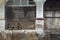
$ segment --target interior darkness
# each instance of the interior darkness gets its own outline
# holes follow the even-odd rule
[[[44,10],[60,10],[60,0],[47,0],[44,5]]]
[[[30,0],[28,1],[32,1],[34,0]]]

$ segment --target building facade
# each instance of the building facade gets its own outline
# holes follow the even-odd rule
[[[39,40],[59,40],[60,38],[59,39],[60,35],[59,37],[60,33],[60,30],[59,32],[60,26],[60,19],[59,21],[60,17],[60,6],[58,6],[60,3],[60,1],[58,0],[57,1],[51,0],[6,0],[4,1],[5,0],[1,1],[2,3],[0,5],[0,33],[2,31],[1,35],[2,34],[5,34],[1,36],[5,36],[3,37],[7,40],[19,40],[20,39],[22,40],[23,39],[26,38],[26,40],[36,40],[34,39]],[[21,35],[23,38],[22,39],[20,37],[19,35]],[[32,35],[32,39],[30,39],[31,37]],[[25,35],[24,37],[22,36]],[[6,35],[6,39],[5,37]],[[57,35],[59,36],[56,36]],[[17,37],[19,38],[16,38]],[[28,36],[28,39],[27,38]]]

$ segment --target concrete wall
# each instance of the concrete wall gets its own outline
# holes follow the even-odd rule
[[[4,21],[5,17],[5,9],[4,5],[5,7],[4,0],[1,0],[0,3],[0,30],[5,30],[5,19]]]

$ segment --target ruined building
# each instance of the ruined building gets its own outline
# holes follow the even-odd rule
[[[60,29],[59,31],[60,27],[60,19],[59,21],[60,17],[60,1],[58,0],[1,0],[0,3],[0,39],[3,40],[60,40]]]

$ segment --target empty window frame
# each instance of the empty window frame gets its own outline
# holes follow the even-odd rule
[[[35,27],[35,20],[34,20],[36,17],[36,8],[34,7],[16,7],[10,8],[12,7],[7,7],[6,10],[6,27],[5,28],[10,30],[14,30],[15,28],[15,30],[26,29],[34,29]]]

